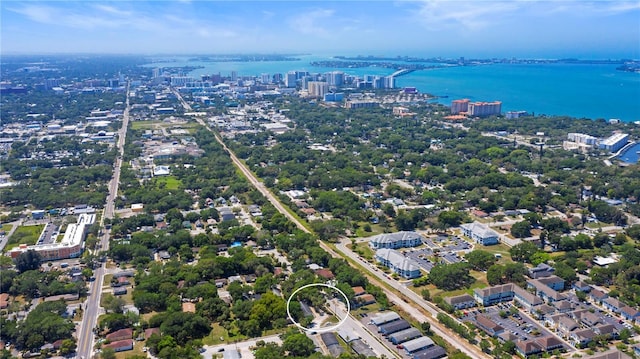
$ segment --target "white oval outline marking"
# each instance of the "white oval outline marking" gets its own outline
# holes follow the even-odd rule
[[[292,321],[294,325],[303,330],[307,332],[311,332],[322,333],[336,330],[340,326],[345,323],[350,313],[350,304],[348,299],[345,293],[336,287],[332,285],[324,283],[312,283],[303,286],[295,290],[290,296],[287,301],[286,307],[287,313],[288,318]],[[347,308],[347,312],[343,319],[340,320],[337,324],[333,326],[314,329],[310,329],[303,326],[299,323],[294,320],[290,312],[290,303],[294,295],[300,291],[307,288],[321,286],[329,288],[334,290],[340,293],[344,297],[346,304]]]

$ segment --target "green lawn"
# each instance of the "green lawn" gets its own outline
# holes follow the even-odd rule
[[[21,244],[32,245],[36,244],[37,241],[44,228],[44,224],[39,225],[25,226],[18,227],[9,239],[5,249],[7,251]]]
[[[173,176],[164,176],[160,177],[155,177],[154,180],[157,187],[164,185],[166,189],[171,190],[175,190],[179,189],[182,185],[182,181]]]
[[[384,233],[384,228],[379,224],[375,224],[367,222],[358,222],[358,228],[356,231],[356,236],[359,237],[368,237],[383,233]],[[370,226],[371,230],[370,232],[364,231],[363,227],[368,224]]]

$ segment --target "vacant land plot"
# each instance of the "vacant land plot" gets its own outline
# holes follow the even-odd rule
[[[4,250],[9,250],[21,244],[32,245],[36,244],[37,241],[44,228],[45,224],[41,224],[43,225],[23,226],[16,229],[9,239],[7,244]]]
[[[155,183],[158,188],[162,188],[163,187],[169,190],[174,190],[178,189],[182,186],[182,182],[180,180],[173,176],[164,176],[160,177],[155,177],[154,179]]]

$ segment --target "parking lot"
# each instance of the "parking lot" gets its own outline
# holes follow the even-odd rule
[[[502,303],[494,306],[485,308],[483,314],[477,309],[468,311],[461,321],[467,321],[477,325],[476,320],[476,316],[481,314],[487,317],[504,328],[505,332],[510,333],[519,339],[516,340],[523,340],[541,338],[549,336],[554,336],[543,324],[532,319],[519,310],[511,316],[510,312],[514,306],[512,303]],[[571,346],[564,343],[565,349],[570,352],[574,350]],[[507,313],[506,318],[500,315],[501,312]]]
[[[427,246],[417,249],[415,248],[403,250],[403,253],[409,258],[413,260],[424,270],[428,272],[438,263],[456,263],[462,261],[463,257],[459,252],[463,252],[467,253],[471,251],[473,247],[469,242],[457,236],[445,236],[441,235],[436,237],[426,237],[422,242]]]

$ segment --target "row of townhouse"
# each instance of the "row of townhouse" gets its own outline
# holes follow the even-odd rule
[[[615,298],[609,297],[607,293],[594,288],[591,288],[587,293],[587,298],[594,303],[601,305],[608,310],[613,313],[618,314],[623,318],[628,321],[640,323],[640,312],[636,309],[627,305]]]
[[[609,338],[614,339],[618,337],[619,332],[614,325],[606,323],[600,316],[586,309],[580,309],[569,312],[557,314],[550,316],[545,319],[546,326],[553,330],[559,335],[571,342],[575,346],[586,346],[592,341],[595,336],[600,335],[608,336]]]

